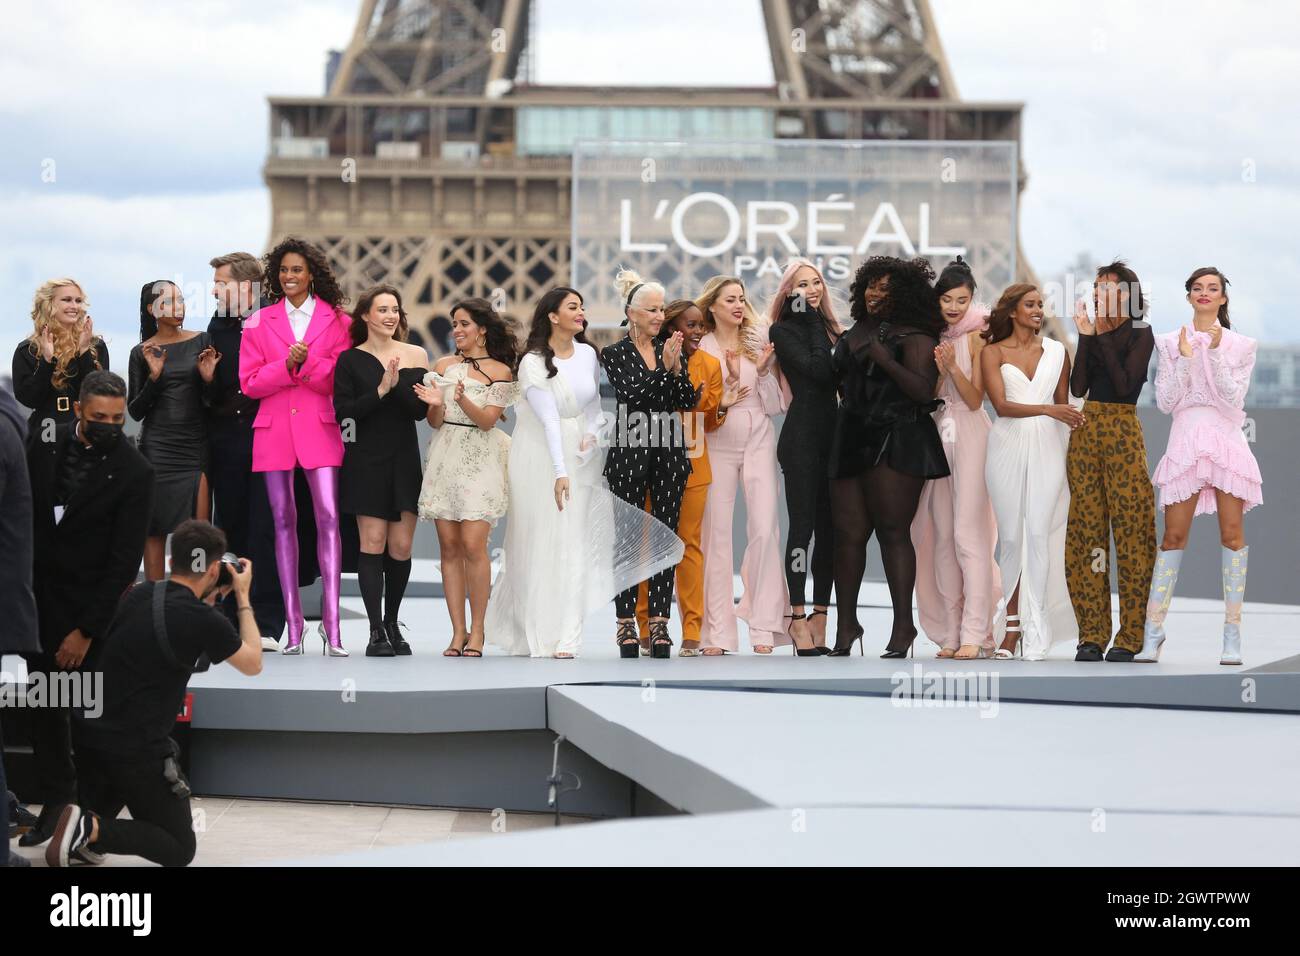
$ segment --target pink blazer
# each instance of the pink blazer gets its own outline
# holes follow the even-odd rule
[[[308,359],[292,374],[286,364],[290,346],[296,341],[283,301],[254,312],[245,323],[241,340],[239,376],[241,388],[248,397],[261,401],[254,423],[253,472],[292,470],[297,464],[305,469],[342,465],[344,449],[333,406],[333,382],[337,358],[349,345],[350,318],[317,298],[304,341],[308,348]]]

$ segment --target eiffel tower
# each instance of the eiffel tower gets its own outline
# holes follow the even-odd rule
[[[525,0],[364,0],[347,49],[331,56],[324,97],[270,97],[271,144],[263,173],[272,197],[271,242],[289,233],[308,238],[324,247],[349,295],[382,280],[398,285],[416,330],[460,297],[496,295],[516,320],[526,320],[533,302],[549,287],[569,281],[572,159],[565,146],[601,112],[698,108],[761,111],[776,139],[1004,140],[1020,143],[1021,104],[961,101],[927,0],[761,0],[776,83],[762,88],[545,87],[532,83],[536,8]],[[1035,281],[1016,240],[1016,278]],[[1047,332],[1065,341],[1059,321],[1052,317]],[[1027,180],[1022,163],[1018,187]]]

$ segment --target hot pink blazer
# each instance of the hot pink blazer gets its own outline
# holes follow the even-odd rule
[[[307,469],[342,465],[344,449],[333,406],[334,369],[339,355],[350,346],[349,331],[350,317],[317,298],[304,341],[308,348],[308,359],[292,374],[286,366],[290,346],[296,341],[283,300],[253,313],[244,324],[240,350],[239,380],[244,394],[261,402],[254,424],[253,472],[292,470],[297,465]]]

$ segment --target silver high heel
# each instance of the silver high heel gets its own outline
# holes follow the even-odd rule
[[[329,643],[323,623],[318,625],[318,633],[322,640],[323,644],[323,655],[331,657],[348,657],[349,653],[343,648],[340,636],[340,643],[337,647]]]
[[[1235,551],[1222,547],[1222,568],[1225,611],[1221,665],[1242,665],[1240,621],[1246,580],[1248,547]]]
[[[306,624],[304,623],[298,630],[297,640],[295,643],[291,638],[283,649],[282,654],[286,656],[301,656],[304,652],[304,641]]]
[[[1165,639],[1164,621],[1171,602],[1184,550],[1158,551],[1156,564],[1153,573],[1145,624],[1143,647],[1133,660],[1137,662],[1157,662]]]
[[[1007,615],[1006,620],[1005,633],[1016,633],[1017,637],[1014,652],[1000,647],[993,653],[993,659],[1002,660],[1008,660],[1017,658],[1023,653],[1022,642],[1023,636],[1020,625],[1020,616],[1016,615]]]

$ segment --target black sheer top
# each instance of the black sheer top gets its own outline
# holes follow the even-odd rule
[[[1117,328],[1105,333],[1078,336],[1075,359],[1070,381],[1071,393],[1076,397],[1087,396],[1089,400],[1107,403],[1135,405],[1147,380],[1149,363],[1154,347],[1154,336],[1150,325],[1144,321],[1128,320]]]

